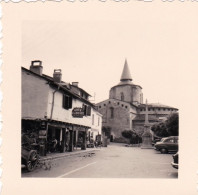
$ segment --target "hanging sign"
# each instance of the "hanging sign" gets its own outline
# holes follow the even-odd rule
[[[80,107],[77,107],[73,109],[72,112],[72,116],[78,118],[83,118],[84,114],[84,109]]]

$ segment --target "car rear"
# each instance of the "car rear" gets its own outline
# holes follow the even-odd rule
[[[172,156],[173,158],[173,162],[171,162],[171,164],[174,168],[178,169],[179,168],[179,164],[178,166],[179,162],[178,164],[179,156],[178,152]]]

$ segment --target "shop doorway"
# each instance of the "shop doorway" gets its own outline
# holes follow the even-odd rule
[[[63,137],[62,132],[62,128],[52,127],[54,126],[48,126],[48,130],[47,143],[47,148],[48,152],[62,152],[62,143]]]

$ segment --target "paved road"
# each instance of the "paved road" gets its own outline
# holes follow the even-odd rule
[[[101,148],[101,150],[95,152],[95,154],[90,155],[80,154],[76,156],[72,156],[62,159],[52,161],[52,168],[49,170],[38,169],[31,173],[23,173],[21,177],[48,177],[83,178],[178,178],[178,171],[171,166],[172,154],[162,154],[152,149],[142,149],[138,147],[126,147],[122,144],[114,144],[114,143],[105,148]]]

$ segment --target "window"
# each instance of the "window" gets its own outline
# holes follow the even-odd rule
[[[101,106],[98,107],[101,108]]]
[[[127,106],[124,107],[127,108]]]
[[[106,104],[103,105],[106,106]]]
[[[85,116],[91,116],[91,106],[83,105],[84,115]]]
[[[124,94],[125,93],[121,92],[121,101],[124,101]]]
[[[167,139],[166,142],[170,143],[174,143],[174,139]]]
[[[113,118],[114,118],[114,108],[112,106],[110,109],[110,117]]]
[[[67,109],[71,109],[72,107],[72,97],[68,95],[64,94],[63,95],[63,108]]]
[[[112,101],[109,101],[109,105],[111,102]]]
[[[83,97],[83,93],[84,92],[80,91],[80,96]]]
[[[94,125],[94,114],[92,114],[92,125]]]
[[[119,102],[117,102],[117,105],[119,105]]]

